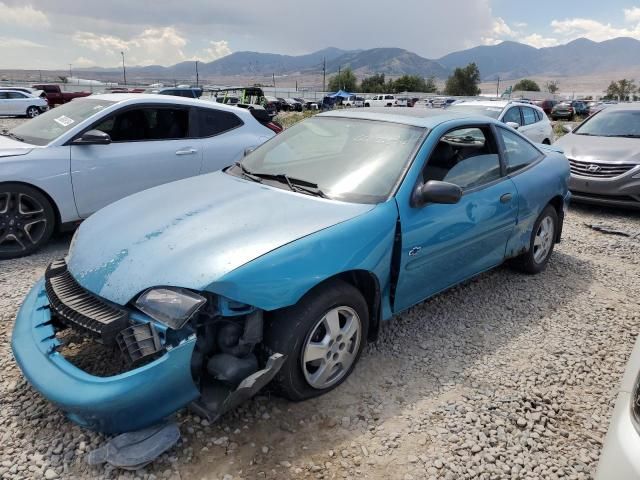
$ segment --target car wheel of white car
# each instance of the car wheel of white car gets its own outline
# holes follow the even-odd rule
[[[291,400],[302,400],[326,393],[340,384],[350,375],[358,360],[367,338],[368,328],[368,307],[360,291],[350,284],[340,280],[319,286],[307,294],[295,305],[272,313],[268,318],[265,330],[264,346],[268,354],[278,352],[287,355],[287,360],[273,381],[275,390]]]
[[[29,186],[12,183],[0,184],[0,259],[15,258],[31,254],[47,242],[53,233],[55,225],[55,214],[52,206],[48,199],[39,191]]]
[[[40,110],[39,108],[34,106],[31,106],[27,109],[26,114],[29,118],[33,118],[38,116],[40,114]]]
[[[526,273],[535,274],[543,271],[546,267],[555,245],[556,241],[558,226],[558,216],[554,206],[548,205],[539,216],[534,225],[531,238],[529,251],[515,259],[514,263],[517,268]]]

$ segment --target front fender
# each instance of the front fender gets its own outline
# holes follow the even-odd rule
[[[293,305],[308,291],[328,278],[347,271],[364,270],[372,273],[377,277],[383,297],[383,307],[389,289],[390,267],[398,212],[394,200],[379,205],[367,213],[302,238],[281,247],[236,269],[208,286],[205,290],[269,311]]]

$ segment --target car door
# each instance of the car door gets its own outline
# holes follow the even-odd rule
[[[9,92],[0,92],[0,115],[11,115],[11,106],[7,93]]]
[[[160,104],[156,105],[139,105],[124,108],[100,120],[89,128],[103,131],[111,136],[112,143],[105,145],[81,145],[71,144],[71,170],[75,200],[80,217],[85,218],[99,209],[123,197],[151,187],[200,174],[202,165],[202,152],[191,130],[191,108],[178,105]]]
[[[25,115],[28,105],[29,97],[21,92],[7,92],[7,98],[9,114],[14,115]]]
[[[399,206],[402,242],[397,286],[395,294],[394,311],[401,311],[446,288],[499,264],[504,260],[507,243],[516,223],[517,213],[517,192],[513,183],[506,175],[494,129],[488,125],[459,127],[444,134],[432,151],[422,171],[422,182],[437,180],[458,184],[464,192],[457,204],[428,204],[421,207],[406,208]]]
[[[520,132],[532,141],[537,143],[541,143],[543,139],[542,124],[538,120],[536,113],[531,107],[524,107],[520,107],[522,115],[522,125],[519,129]]]
[[[198,126],[197,130],[199,139],[198,144],[203,153],[203,163],[202,172],[207,173],[222,169],[242,159],[247,149],[254,149],[269,138],[268,134],[260,136],[251,129],[246,127],[241,119],[233,113],[212,108],[195,108]]]

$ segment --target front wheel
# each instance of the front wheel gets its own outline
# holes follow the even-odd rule
[[[546,267],[553,251],[557,236],[558,226],[558,216],[554,206],[548,205],[539,216],[534,225],[528,251],[514,260],[514,265],[520,270],[526,273],[533,274],[542,272]]]
[[[352,372],[358,360],[367,338],[369,318],[367,305],[360,291],[350,284],[342,281],[335,281],[318,287],[304,296],[296,305],[273,312],[268,318],[265,330],[264,345],[268,354],[278,352],[287,355],[287,360],[272,382],[277,392],[291,400],[298,401],[321,395],[331,390],[343,382]]]
[[[38,107],[34,106],[30,106],[27,110],[26,112],[26,116],[30,118],[32,118],[36,117],[40,114],[40,110]]]
[[[15,258],[31,254],[47,242],[53,233],[55,225],[55,214],[52,206],[48,199],[39,191],[26,185],[11,183],[0,184],[0,259]]]

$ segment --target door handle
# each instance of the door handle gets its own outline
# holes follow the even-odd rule
[[[500,198],[500,202],[502,203],[506,203],[510,202],[512,198],[512,194],[510,193],[504,193]]]
[[[197,150],[193,148],[188,148],[180,150],[179,150],[174,153],[177,155],[188,155],[197,153]]]

